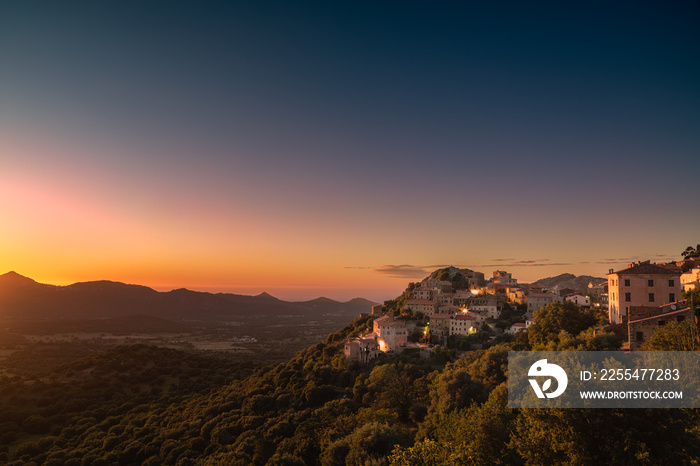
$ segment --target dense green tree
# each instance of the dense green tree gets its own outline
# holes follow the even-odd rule
[[[692,246],[688,246],[681,254],[684,259],[694,258],[696,257],[700,257],[700,244],[698,244],[694,249]]]
[[[33,434],[44,434],[49,432],[50,426],[49,421],[42,416],[38,415],[31,415],[25,419],[22,424],[22,428],[27,432]]]
[[[510,349],[510,345],[498,345],[485,350],[479,351],[466,355],[464,359],[459,361],[459,363],[468,364],[467,366],[469,373],[473,379],[482,383],[495,387],[507,381],[508,352]]]
[[[452,359],[452,354],[450,350],[441,345],[436,345],[431,352],[431,357],[435,359],[439,363],[444,364]]]
[[[410,447],[404,447],[398,446],[393,450],[391,455],[388,459],[390,466],[435,466],[458,465],[466,465],[473,464],[462,449],[453,446],[440,443],[430,439],[425,439]]]
[[[321,466],[345,466],[347,457],[350,450],[350,446],[345,438],[342,438],[331,443],[322,453],[320,459]]]
[[[457,272],[452,278],[452,283],[453,289],[458,290],[463,290],[469,288],[469,282],[462,272]]]
[[[349,448],[348,453],[345,459],[345,464],[349,466],[364,466],[368,464],[375,464],[377,465],[388,464],[387,458],[396,445],[406,446],[410,443],[408,436],[397,429],[386,424],[375,423],[364,424],[344,439]]]
[[[670,322],[663,326],[657,328],[648,341],[643,345],[643,349],[649,351],[696,351],[700,350],[700,338],[698,334],[698,329],[696,324],[687,319],[680,322]]]
[[[435,439],[426,438],[409,448],[396,448],[390,458],[391,464],[396,465],[457,465],[470,464],[479,465],[518,464],[522,463],[517,453],[509,444],[518,412],[507,407],[507,385],[503,384],[493,391],[485,403],[472,403],[469,407],[450,411],[439,418],[435,426],[434,435]]]
[[[574,336],[563,330],[559,334],[557,340],[549,342],[547,349],[555,351],[616,351],[620,349],[621,343],[619,339],[612,333],[602,333],[596,334],[590,329],[580,333],[578,336]]]
[[[577,335],[581,332],[596,324],[595,316],[589,311],[584,310],[580,307],[569,301],[563,303],[557,302],[553,302],[545,306],[535,313],[535,321],[528,329],[528,333],[529,341],[532,346],[545,346],[551,342],[558,343],[559,339],[559,334],[563,330],[572,335]]]
[[[580,465],[601,464],[641,464],[646,465],[669,464],[693,464],[700,455],[700,445],[696,429],[689,426],[697,426],[698,416],[693,410],[668,410],[656,409],[648,410],[626,409],[525,409],[520,411],[517,421],[516,432],[511,439],[510,447],[517,451],[527,465],[558,464]]]
[[[375,405],[380,408],[385,408],[394,411],[402,422],[408,422],[410,419],[410,409],[413,405],[417,397],[417,387],[415,382],[407,373],[402,372],[388,381],[380,390],[375,400]]]
[[[437,273],[435,277],[437,280],[444,281],[451,281],[450,273],[448,269],[446,268],[444,269],[440,269]]]
[[[422,438],[432,436],[436,427],[441,421],[443,417],[454,411],[468,407],[473,402],[484,401],[487,389],[484,384],[473,379],[467,367],[455,364],[449,364],[433,383],[430,392],[430,404],[426,418],[419,428],[418,436]]]

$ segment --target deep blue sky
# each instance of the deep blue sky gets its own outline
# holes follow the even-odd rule
[[[68,223],[91,209],[104,212],[106,222],[130,225],[120,239],[105,239],[86,253],[81,276],[70,267],[35,272],[55,281],[98,273],[147,281],[171,284],[196,277],[202,287],[242,289],[253,284],[241,279],[255,257],[291,272],[279,278],[280,287],[342,288],[341,282],[356,283],[347,293],[373,293],[380,266],[407,264],[419,268],[450,263],[487,268],[497,259],[512,267],[543,258],[566,265],[515,270],[524,280],[561,272],[605,274],[610,259],[672,258],[700,239],[697,172],[700,167],[700,2],[680,1],[654,2],[6,2],[0,5],[0,152],[0,173],[9,197],[21,186],[41,186],[47,197],[94,199],[95,206],[67,211]],[[59,227],[60,240],[39,236],[12,258],[34,266],[36,250],[81,250],[68,239],[75,230]],[[6,213],[11,229],[4,241],[15,242],[38,228],[57,227],[51,213],[39,212],[31,221]],[[144,255],[143,241],[155,241],[156,255],[108,267],[113,240],[124,250]],[[322,282],[292,273],[302,259],[289,250],[303,251],[310,276],[320,270],[337,280]],[[179,253],[189,272],[159,277]],[[184,253],[195,241],[216,245],[193,253],[199,263]],[[70,261],[70,254],[57,254],[55,261]],[[346,270],[365,271],[343,279]]]

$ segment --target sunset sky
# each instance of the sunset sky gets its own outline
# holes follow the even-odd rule
[[[325,296],[344,300],[359,296],[378,301],[396,297],[408,283],[445,264],[466,267],[487,273],[503,268],[523,282],[567,272],[600,276],[633,260],[675,260],[686,247],[700,243],[700,2],[688,0],[650,1],[574,2],[192,2],[13,2],[0,3],[0,274],[12,270],[42,282],[60,284],[102,279],[147,285],[163,291],[175,288],[255,294],[265,291],[283,299],[297,300]]]

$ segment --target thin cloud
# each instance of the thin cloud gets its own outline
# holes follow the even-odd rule
[[[561,266],[570,266],[574,263],[567,263],[545,262],[541,262],[524,260],[505,264],[486,264],[474,266],[482,268],[497,267],[505,268],[509,267],[538,267]]]
[[[557,263],[547,262],[545,263],[535,262],[533,263],[515,263],[511,265],[514,266],[528,266],[532,267],[553,266],[569,266],[574,264],[569,262],[567,263]]]
[[[507,259],[500,258],[496,259],[491,259],[492,262],[508,262],[515,261],[515,259],[509,258]]]
[[[602,264],[613,264],[630,263],[636,260],[638,258],[605,258],[601,261],[599,261],[595,263]]]
[[[551,260],[547,258],[545,259],[526,259],[520,260],[508,259],[509,263],[493,264],[484,264],[476,266],[485,268],[488,267],[522,267],[527,266],[531,267],[544,266],[563,266],[574,265],[571,263],[554,263],[549,261]]]
[[[638,261],[649,260],[650,257],[661,258],[665,258],[666,261],[672,261],[675,259],[668,259],[669,256],[664,254],[655,254],[653,255],[628,257],[624,258],[604,258],[603,260],[595,262],[598,264],[627,264],[632,263]]]
[[[420,266],[405,264],[400,265],[380,265],[374,269],[375,272],[397,278],[422,278],[431,273],[432,270],[424,266]]]

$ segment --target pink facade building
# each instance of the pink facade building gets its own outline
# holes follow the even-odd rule
[[[681,269],[674,265],[654,264],[647,261],[631,264],[625,269],[615,272],[611,269],[608,274],[609,316],[610,322],[616,324],[626,320],[629,308],[633,306],[658,306],[668,303],[673,303],[681,298]]]

